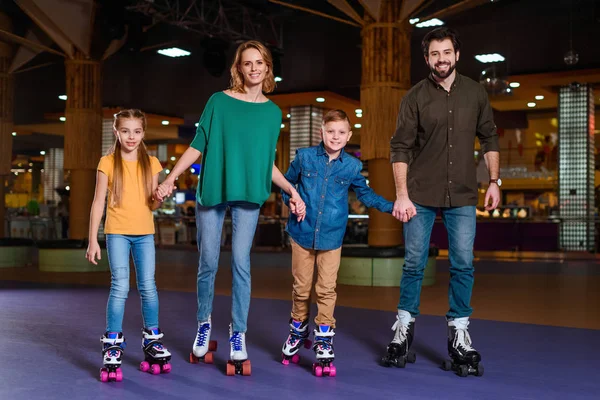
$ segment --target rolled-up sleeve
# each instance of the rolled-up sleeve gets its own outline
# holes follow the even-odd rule
[[[499,152],[499,145],[496,125],[493,119],[493,111],[486,91],[482,88],[479,92],[479,113],[476,134],[480,142],[481,150],[483,154],[492,151]]]
[[[417,108],[414,96],[409,92],[402,100],[397,120],[396,130],[390,142],[390,160],[392,163],[397,162],[409,163],[412,157],[413,148],[415,143],[417,133],[418,121]]]

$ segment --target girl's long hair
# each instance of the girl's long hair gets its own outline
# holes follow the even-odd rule
[[[270,93],[274,90],[276,86],[273,69],[273,58],[268,48],[258,41],[250,40],[239,45],[236,51],[233,63],[232,64],[230,70],[231,75],[230,88],[233,92],[241,93],[245,93],[244,84],[244,79],[243,75],[238,68],[241,64],[242,58],[242,54],[245,50],[253,48],[259,51],[268,68],[263,84],[262,90],[266,93]]]
[[[116,207],[121,205],[123,189],[123,161],[121,151],[122,147],[119,138],[117,137],[112,147],[108,150],[107,155],[114,154],[113,179],[111,187],[112,197],[111,206]],[[141,168],[142,174],[142,179],[147,206],[151,207],[152,203],[152,173],[150,159],[143,139],[138,148],[138,168]],[[146,132],[146,117],[144,113],[137,109],[128,109],[120,111],[114,115],[114,120],[113,129],[118,132],[122,119],[137,119],[141,121],[143,131]]]

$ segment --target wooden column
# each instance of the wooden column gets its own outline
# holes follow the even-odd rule
[[[14,96],[14,91],[13,76],[8,73],[12,57],[12,46],[4,42],[0,42],[0,237],[8,236],[10,232],[5,232],[5,217],[6,213],[5,202],[5,186],[7,179],[10,174],[12,157],[12,143]],[[12,24],[10,18],[0,11],[0,29],[10,32],[12,29]]]
[[[361,148],[362,158],[368,161],[370,187],[390,201],[395,201],[395,189],[390,156],[390,140],[394,132],[401,99],[410,87],[410,40],[411,28],[408,22],[399,22],[401,2],[392,0],[383,0],[380,21],[375,21],[367,15],[362,33],[362,62],[361,107],[364,113],[361,137]],[[390,215],[371,209],[369,213],[369,224],[368,245],[377,247],[394,246],[402,244],[402,225]]]
[[[65,61],[66,73],[66,92],[67,96],[64,149],[64,169],[69,171],[70,198],[69,213],[69,238],[74,239],[85,239],[88,235],[89,217],[90,209],[94,194],[96,168],[101,156],[102,134],[101,77],[101,62],[87,59],[80,53],[76,51],[75,58]]]

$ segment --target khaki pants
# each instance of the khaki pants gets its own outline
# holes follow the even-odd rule
[[[341,259],[341,247],[334,250],[320,250],[306,249],[290,239],[292,250],[292,274],[294,278],[292,298],[293,302],[291,317],[296,320],[303,321],[308,319],[310,310],[310,298],[314,273],[315,261],[317,266],[317,280],[315,286],[315,290],[317,298],[318,313],[314,321],[318,325],[329,325],[335,328],[334,310],[337,296],[335,291],[338,271]]]

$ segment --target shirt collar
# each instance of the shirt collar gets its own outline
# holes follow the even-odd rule
[[[454,82],[453,82],[451,87],[451,91],[456,89],[457,86],[460,85],[461,79],[461,75],[457,72],[456,71]],[[439,89],[445,90],[433,77],[432,73],[428,74],[428,79],[434,86],[435,87]]]
[[[324,147],[324,143],[321,141],[319,145],[317,150],[317,154],[318,156],[322,156],[324,155],[328,157],[329,157]],[[338,157],[335,159],[333,160],[339,160],[343,162],[345,152],[343,147]]]

